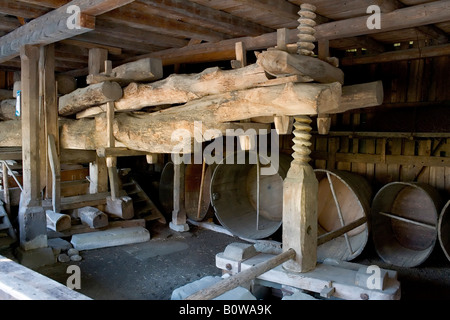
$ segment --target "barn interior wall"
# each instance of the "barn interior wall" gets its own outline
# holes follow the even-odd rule
[[[395,62],[345,67],[346,85],[382,80],[384,89],[384,105],[374,108],[362,109],[333,116],[330,135],[319,135],[314,131],[311,158],[313,167],[323,169],[336,169],[354,172],[365,177],[371,184],[375,192],[388,183],[397,181],[425,183],[435,187],[446,202],[450,197],[450,114],[450,91],[448,87],[450,71],[450,56]],[[280,145],[283,152],[290,154],[293,136],[282,136]]]

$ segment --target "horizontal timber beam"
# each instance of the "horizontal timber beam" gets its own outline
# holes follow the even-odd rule
[[[341,61],[342,66],[346,66],[366,64],[391,62],[398,61],[409,60],[442,56],[450,55],[450,44],[443,45],[433,46],[419,48],[415,48],[404,50],[394,51],[390,52],[386,52],[375,55],[360,56],[348,57],[344,57]]]
[[[33,20],[0,38],[0,63],[7,61],[19,55],[21,47],[25,45],[45,45],[57,42],[78,35],[91,31],[95,29],[95,16],[102,14],[131,2],[133,0],[73,0],[65,5],[36,18]],[[74,12],[67,8],[72,5],[77,5],[80,9],[78,24],[71,27],[71,23],[75,22]]]
[[[448,13],[450,9],[450,0],[441,0],[398,9],[388,13],[381,13],[381,29],[368,30],[367,25],[367,20],[370,16],[369,15],[316,25],[316,40],[328,39],[331,40],[365,35],[416,27],[448,21]],[[254,37],[244,37],[224,40],[213,43],[205,43],[179,48],[169,49],[130,58],[123,62],[128,62],[148,57],[154,57],[161,58],[164,66],[179,63],[198,63],[212,61],[230,60],[235,58],[235,44],[238,42],[243,42],[248,51],[264,49],[277,46],[277,32],[273,32]],[[292,43],[296,43],[298,39],[297,35],[298,29],[288,29],[288,41]]]
[[[347,153],[335,153],[335,161],[338,162],[366,163],[385,164],[410,165],[420,166],[435,167],[448,167],[450,164],[450,157],[421,156],[392,155],[367,154]],[[311,158],[315,160],[328,160],[328,152],[324,151],[313,151],[311,154]]]

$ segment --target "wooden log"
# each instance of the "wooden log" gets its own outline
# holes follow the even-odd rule
[[[132,198],[128,196],[121,196],[114,199],[111,197],[107,197],[106,200],[105,212],[110,215],[121,218],[127,220],[134,218],[134,210]]]
[[[13,91],[11,90],[0,89],[0,102],[1,100],[12,99],[13,97]]]
[[[90,106],[98,105],[117,100],[121,98],[123,93],[119,84],[115,82],[106,81],[101,83],[91,85],[85,88],[81,88],[59,98],[59,114],[62,116],[67,116],[83,110]]]
[[[122,85],[126,85],[132,82],[148,82],[158,80],[163,77],[163,69],[161,59],[153,58],[146,58],[121,65],[113,69],[112,70],[111,74],[89,74],[87,78],[87,84],[93,84],[105,81],[115,81]]]
[[[338,82],[342,84],[344,83],[344,72],[328,63],[316,58],[308,56],[293,54],[280,50],[273,49],[261,53],[258,55],[257,64],[261,66],[268,73],[277,77],[283,77],[293,75],[300,75],[310,77],[312,80],[323,83],[327,83]]]
[[[378,106],[382,104],[384,99],[384,94],[383,85],[382,81],[376,81],[374,82],[360,84],[349,86],[344,86],[342,91],[342,95],[340,103],[340,111],[343,112],[356,109],[369,107]]]
[[[171,134],[178,129],[186,129],[194,136],[194,121],[202,121],[203,132],[209,129],[218,129],[225,135],[227,129],[247,129],[246,124],[230,121],[260,118],[268,118],[273,119],[273,115],[282,116],[296,115],[300,113],[313,114],[330,114],[345,111],[355,107],[359,108],[382,102],[382,87],[380,83],[355,85],[352,90],[344,89],[341,97],[339,84],[313,84],[291,83],[283,85],[255,88],[206,97],[192,101],[184,105],[171,108],[155,113],[144,113],[131,115],[126,113],[116,113],[114,121],[114,136],[116,140],[116,147],[125,147],[132,150],[154,153],[170,153],[178,142],[172,141]],[[106,146],[106,138],[104,133],[108,127],[104,116],[98,116],[95,120],[89,119],[72,120],[60,118],[61,148],[66,149],[97,150]],[[20,121],[5,121],[0,123],[0,146],[21,146]],[[255,123],[248,123],[249,127],[258,128],[259,124]],[[232,70],[234,71],[243,70],[247,68]]]
[[[248,89],[253,87],[268,80],[264,70],[255,64],[250,66],[233,70],[224,71],[217,67],[209,68],[202,72],[197,74],[181,75],[173,74],[165,79],[148,84],[142,84],[132,83],[125,88],[123,92],[123,97],[115,103],[115,111],[128,111],[139,110],[145,107],[156,106],[170,104],[180,104],[207,96],[231,91]],[[99,106],[105,111],[107,106]]]
[[[229,90],[237,89],[242,90],[254,87],[263,86],[268,82],[264,71],[259,67],[255,65],[230,71],[224,71],[209,69],[204,72],[202,77],[191,75],[174,75],[164,80],[155,82],[151,84],[139,84],[133,83],[124,89],[124,97],[115,103],[115,111],[129,111],[141,109],[146,106],[153,106],[167,104],[177,104],[219,93],[227,92]],[[344,112],[350,109],[371,107],[383,104],[383,86],[381,81],[349,86],[342,87],[342,95],[339,107],[339,111],[330,113]],[[89,108],[81,112],[77,113],[77,119],[81,119],[87,117],[94,117],[106,111],[106,105],[102,105]],[[238,72],[245,70],[245,75]],[[273,113],[269,117],[273,118]],[[243,78],[248,81],[242,81]],[[228,85],[232,82],[232,86]],[[272,120],[267,123],[274,122]]]
[[[77,82],[75,78],[67,75],[60,74],[56,75],[55,74],[57,85],[58,93],[64,95],[68,94],[76,90],[77,88]]]
[[[55,212],[50,210],[46,210],[47,228],[48,228],[54,231],[63,231],[71,228],[71,219],[69,215],[58,213]]]
[[[0,102],[0,121],[15,120],[19,118],[15,116],[16,109],[16,99],[7,99]]]
[[[108,217],[105,213],[94,207],[84,207],[76,210],[76,216],[79,217],[82,223],[87,225],[91,228],[99,228],[106,227],[108,224]]]
[[[293,249],[289,249],[284,252],[270,259],[260,263],[248,269],[219,282],[211,287],[201,290],[187,297],[185,300],[211,300],[223,294],[228,291],[245,284],[268,271],[295,257],[296,253]]]

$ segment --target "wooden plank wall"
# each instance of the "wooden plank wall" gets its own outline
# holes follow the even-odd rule
[[[14,82],[14,74],[13,72],[3,71],[0,70],[0,89],[7,89],[12,90]]]
[[[324,136],[313,134],[312,163],[314,168],[346,170],[364,176],[372,185],[374,193],[387,183],[398,181],[410,182],[414,181],[428,184],[439,190],[445,201],[450,200],[450,107],[450,56],[382,64],[356,66],[345,69],[346,83],[360,83],[383,79],[385,95],[383,106],[351,113],[340,114],[333,117],[330,135]],[[283,153],[291,153],[292,136],[282,136],[280,144]]]

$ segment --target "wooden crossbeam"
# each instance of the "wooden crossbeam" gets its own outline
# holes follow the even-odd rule
[[[94,29],[95,23],[95,18],[91,16],[81,13],[80,16],[80,20],[79,29],[75,28],[71,29],[67,27],[66,23],[70,15],[66,11],[65,7],[48,13],[31,21],[23,26],[0,38],[0,63],[7,61],[19,55],[21,47],[25,45],[40,45],[53,43],[61,40],[66,39],[78,34],[88,32]]]
[[[20,47],[27,45],[42,45],[54,43],[78,35],[94,30],[95,26],[95,16],[100,15],[134,1],[132,0],[74,0],[56,9],[36,18],[19,28],[0,38],[0,63],[7,61],[19,55]],[[78,23],[75,27],[71,27],[68,23],[74,12],[67,9],[72,5],[77,6],[80,10]]]
[[[446,0],[441,0],[400,9],[387,13],[381,13],[382,28],[370,30],[367,27],[367,20],[369,15],[338,21],[321,24],[316,27],[316,36],[317,40],[326,39],[336,39],[359,36],[416,27],[420,26],[448,21],[448,13],[450,9],[450,1]],[[189,62],[194,63],[210,61],[231,60],[235,58],[235,44],[238,42],[243,42],[248,50],[260,50],[277,45],[277,32],[273,32],[254,37],[244,37],[224,40],[214,43],[203,43],[196,45],[188,46],[181,48],[168,49],[153,53],[132,57],[123,62],[133,61],[147,57],[157,57],[162,59],[164,65]],[[297,33],[298,29],[289,29],[287,37],[289,42],[294,43],[298,40]]]

